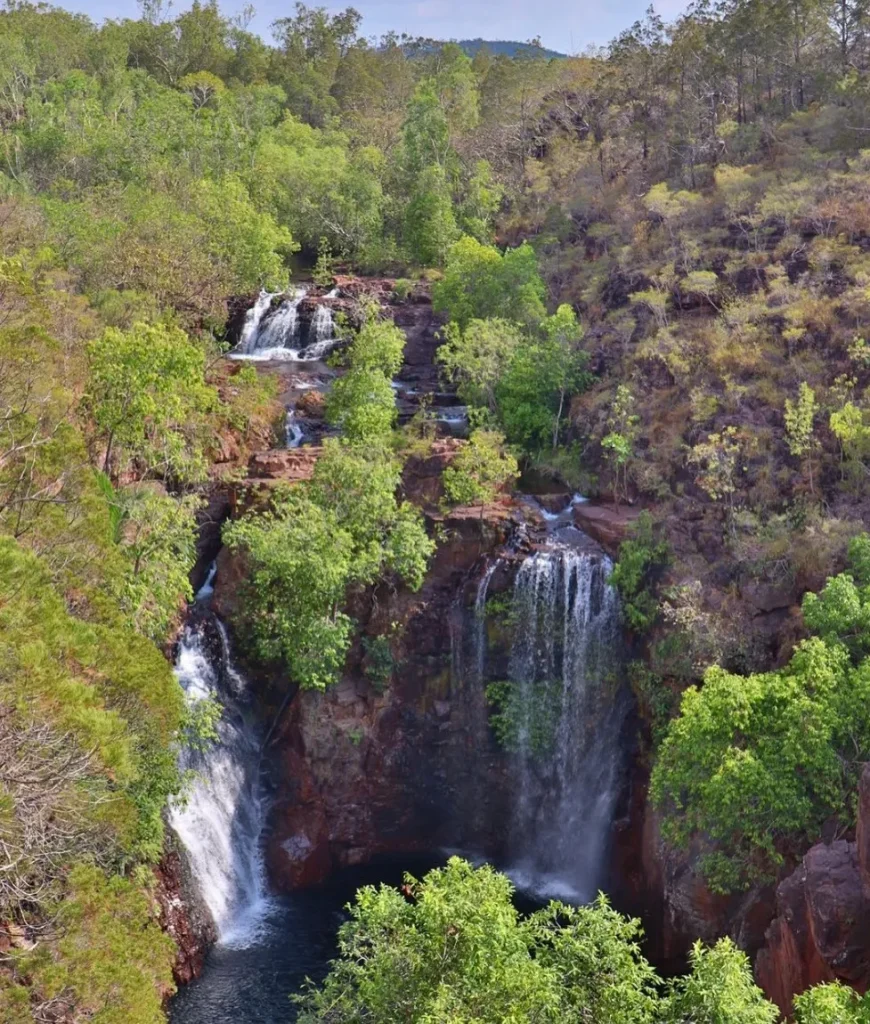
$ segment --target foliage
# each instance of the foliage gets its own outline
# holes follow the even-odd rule
[[[376,310],[370,309],[367,313],[366,320],[359,332],[355,337],[349,351],[347,361],[351,369],[378,370],[391,380],[396,376],[402,365],[406,340],[403,331],[392,321],[378,319]]]
[[[326,417],[330,424],[339,427],[344,436],[355,442],[385,445],[389,440],[397,415],[394,392],[389,379],[377,368],[372,369],[361,367],[352,369],[334,382],[326,403]]]
[[[388,443],[396,418],[395,394],[391,382],[402,363],[405,341],[404,334],[395,324],[378,319],[374,309],[369,309],[363,326],[347,352],[348,372],[335,381],[327,397],[326,414],[328,422],[339,427],[346,438],[355,443],[366,443],[383,446]]]
[[[410,198],[405,214],[404,237],[412,262],[425,267],[442,265],[458,233],[451,197],[443,169],[436,165],[427,168],[419,174]]]
[[[539,274],[536,255],[528,243],[502,253],[495,248],[483,244],[466,235],[449,249],[443,279],[433,287],[433,304],[436,311],[444,313],[464,331],[471,321],[498,318],[525,326],[537,326],[546,317],[543,302],[545,288]]]
[[[224,530],[224,541],[231,549],[244,553],[248,564],[243,621],[248,641],[259,658],[284,661],[299,687],[322,689],[335,680],[343,664],[353,630],[349,619],[340,609],[353,572],[353,537],[347,529],[342,528],[335,513],[319,506],[301,492],[287,491],[274,495],[271,508],[228,524]]]
[[[601,445],[607,459],[610,463],[613,476],[613,486],[614,502],[618,503],[621,491],[623,496],[628,497],[628,472],[630,464],[635,455],[634,446],[637,438],[639,418],[633,411],[635,404],[635,399],[628,385],[619,384],[607,421],[608,433],[602,438]]]
[[[123,627],[123,619],[107,626],[87,623],[71,615],[40,560],[9,538],[0,537],[0,710],[0,737],[4,750],[4,770],[0,768],[0,790],[10,802],[0,815],[0,833],[10,864],[0,891],[0,903],[8,913],[24,895],[35,905],[58,894],[62,867],[74,858],[92,856],[105,866],[130,856],[154,859],[162,850],[162,808],[179,783],[170,746],[182,723],[182,692],[163,656],[152,644]],[[52,772],[55,786],[37,792],[21,781],[40,771]]]
[[[588,355],[578,348],[584,332],[572,308],[564,304],[542,323],[542,339],[538,342],[526,343],[517,347],[506,370],[497,382],[496,392],[499,417],[509,441],[520,446],[527,452],[538,452],[547,447],[555,451],[558,445],[566,411],[572,398],[590,385],[592,378],[587,369]]]
[[[444,344],[437,350],[436,359],[443,365],[446,378],[456,386],[460,398],[468,405],[496,411],[497,407],[496,389],[503,384],[512,363],[523,347],[523,338],[518,326],[508,321],[499,319],[473,320],[463,329],[454,321],[443,330]]]
[[[659,612],[659,604],[654,592],[655,577],[667,563],[669,555],[667,542],[656,539],[653,521],[649,513],[643,511],[632,526],[631,535],[620,545],[618,558],[608,581],[619,592],[623,610],[631,627],[638,632],[643,632],[651,628]]]
[[[675,1024],[774,1024],[780,1017],[776,1006],[766,1000],[760,988],[754,983],[748,957],[728,938],[723,938],[713,948],[704,948],[700,942],[694,943],[690,955],[690,973],[674,982],[671,993],[665,1004],[664,1019]]]
[[[396,666],[389,639],[387,636],[380,635],[372,637],[363,637],[363,645],[365,653],[365,672],[371,683],[379,693],[383,693],[387,688],[393,677]]]
[[[334,259],[329,241],[325,238],[321,238],[318,247],[318,255],[313,274],[313,278],[316,284],[321,287],[329,287],[332,283],[334,279]]]
[[[865,1020],[870,1004],[870,999],[860,997],[855,990],[840,983],[818,985],[797,996],[795,1000],[795,1020],[800,1024],[860,1024]]]
[[[518,472],[516,460],[505,448],[503,435],[495,431],[478,429],[474,431],[468,441],[464,443],[449,466],[445,470],[443,475],[444,487],[448,500],[456,504],[468,505],[492,501],[502,488],[516,479]]]
[[[401,892],[386,886],[361,888],[339,933],[339,954],[323,984],[296,998],[303,1024],[362,1020],[499,1024],[509,1022],[605,1021],[624,1024],[774,1024],[780,1013],[755,984],[747,956],[727,937],[709,949],[696,942],[691,953],[689,972],[665,984],[659,980],[641,953],[639,923],[616,914],[603,895],[590,904],[574,908],[555,902],[525,917],[513,907],[511,882],[488,866],[477,868],[455,857],[419,881],[408,875]],[[862,1000],[846,988],[822,985],[797,998],[799,1024],[853,1024]]]
[[[830,579],[821,595],[807,595],[804,608],[807,625],[821,636],[802,642],[785,669],[742,678],[716,667],[707,670],[702,690],[692,686],[683,696],[680,716],[671,724],[653,772],[652,793],[667,812],[666,833],[671,840],[684,845],[695,834],[703,834],[716,844],[715,853],[705,858],[711,883],[723,890],[744,886],[754,879],[772,877],[782,862],[783,845],[810,843],[820,832],[823,822],[835,814],[848,822],[854,812],[852,802],[860,766],[870,752],[870,720],[867,709],[869,675],[864,636],[864,593],[848,574]],[[852,542],[857,562],[866,557],[867,539]]]
[[[797,403],[786,398],[784,418],[786,429],[786,438],[790,453],[806,463],[811,492],[813,493],[812,454],[817,445],[814,436],[814,420],[817,406],[814,392],[806,382],[801,382]]]
[[[591,907],[571,908],[555,902],[525,920],[512,905],[510,881],[487,866],[476,869],[455,857],[443,868],[429,872],[421,882],[407,875],[406,883],[411,899],[388,887],[361,889],[339,934],[339,955],[321,989],[312,988],[300,998],[300,1021],[353,1021],[369,1017],[381,1021],[477,1021],[484,1022],[606,1019],[623,1024],[646,1024],[654,1018],[655,976],[637,948],[638,925],[612,912],[603,897]]]
[[[831,412],[829,420],[830,429],[839,442],[841,447],[844,478],[848,476],[853,488],[859,492],[866,474],[865,462],[870,455],[870,429],[865,422],[865,412],[853,402],[847,401],[842,407]]]
[[[136,324],[128,332],[109,328],[88,347],[90,376],[87,403],[105,447],[104,468],[108,473],[119,455],[130,461],[140,461],[146,470],[159,471],[192,480],[204,475],[204,415],[216,408],[217,396],[215,390],[204,382],[204,354],[181,330],[163,325]]]
[[[538,680],[530,683],[523,683],[511,681],[490,683],[486,689],[487,702],[492,709],[489,718],[489,723],[501,748],[511,752],[523,752],[527,750],[532,756],[543,757],[552,751],[555,741],[557,728],[562,712],[562,681]]]
[[[317,463],[309,489],[310,496],[317,506],[335,515],[338,522],[353,538],[353,577],[357,582],[370,583],[386,570],[393,571],[413,590],[418,590],[422,584],[427,563],[435,547],[426,534],[421,513],[410,503],[397,501],[396,494],[400,480],[400,465],[392,455],[382,450],[326,439],[323,454]]]
[[[225,543],[245,555],[249,568],[241,626],[255,654],[264,659],[284,661],[294,681],[304,688],[323,688],[337,679],[351,639],[352,623],[342,610],[348,586],[394,575],[413,589],[420,589],[434,544],[427,536],[420,512],[410,504],[396,500],[400,466],[388,451],[328,438],[310,484],[273,493],[271,507],[252,511],[224,528]]]
[[[70,874],[70,893],[59,909],[59,924],[63,932],[54,956],[36,953],[26,958],[21,966],[32,973],[38,993],[45,999],[77,1006],[91,1015],[90,1019],[101,1024],[160,1024],[164,1020],[162,997],[173,989],[171,968],[174,952],[172,939],[163,933],[153,918],[148,894],[130,880],[117,876],[108,878],[95,866],[81,863]]]
[[[202,502],[194,496],[177,499],[146,486],[128,488],[116,495],[121,519],[117,528],[119,544],[129,565],[118,595],[118,606],[129,615],[137,631],[157,641],[163,640],[174,618],[179,614],[182,604],[194,596],[188,578],[189,567],[194,564],[196,553],[196,513]]]

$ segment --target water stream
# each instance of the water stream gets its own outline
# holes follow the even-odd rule
[[[317,304],[303,341],[303,331],[300,323],[299,308],[308,293],[304,287],[285,293],[270,293],[262,290],[255,303],[247,312],[238,343],[229,354],[232,359],[259,361],[318,362],[336,346],[335,327],[332,309],[326,304]]]
[[[508,858],[501,866],[528,897],[587,902],[601,885],[610,829],[622,773],[620,736],[627,707],[618,682],[620,619],[617,597],[607,581],[611,562],[568,522],[568,512],[550,518],[548,540],[513,569],[508,687],[513,733],[509,763],[511,807],[506,823]],[[276,898],[268,892],[261,843],[268,808],[260,778],[262,733],[248,706],[247,683],[233,666],[227,631],[207,607],[214,584],[213,569],[200,592],[178,647],[176,671],[189,701],[216,700],[223,706],[217,743],[202,753],[191,750],[182,754],[182,766],[198,773],[186,801],[171,808],[170,821],[186,847],[197,884],[218,926],[219,942],[209,955],[203,977],[178,993],[169,1011],[172,1024],[278,1024],[296,1019],[289,995],[300,990],[306,976],[317,980],[326,973],[345,905],[360,882],[399,881],[401,865],[383,865],[335,877],[324,887]],[[469,657],[463,669],[464,715],[479,723],[475,748],[469,751],[469,772],[476,758],[488,758],[486,688],[488,673],[487,593],[501,561],[493,561],[484,569],[465,616],[471,627]],[[469,823],[476,822],[473,799],[466,809]]]
[[[222,624],[202,607],[212,592],[213,577],[211,573],[198,597],[198,603],[179,641],[175,670],[190,706],[211,699],[223,707],[215,743],[204,750],[188,749],[181,753],[180,767],[195,774],[184,798],[170,806],[169,823],[183,842],[201,894],[214,919],[221,945],[243,947],[257,940],[270,907],[260,843],[266,812],[260,777],[260,734],[246,707],[247,684],[231,664],[228,639]]]

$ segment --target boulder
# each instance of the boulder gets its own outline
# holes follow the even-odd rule
[[[870,766],[865,766],[859,789],[859,812],[855,843],[842,839],[813,846],[795,870],[777,888],[775,917],[765,935],[765,945],[757,957],[755,968],[758,983],[786,1016],[792,1012],[794,997],[813,985],[824,982],[841,981],[864,993],[870,984],[870,803]]]
[[[619,546],[626,536],[629,529],[639,516],[639,510],[612,505],[598,505],[587,503],[581,503],[574,506],[574,520],[577,527],[597,541],[611,555],[616,554]]]

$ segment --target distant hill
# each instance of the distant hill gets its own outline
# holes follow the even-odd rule
[[[504,55],[512,57],[523,52],[548,58],[564,58],[568,55],[562,53],[527,43],[515,41],[495,40],[485,40],[479,38],[471,40],[462,40],[457,43],[472,58],[481,48],[485,47],[495,55]]]

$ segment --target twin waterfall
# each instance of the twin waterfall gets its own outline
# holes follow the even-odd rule
[[[621,735],[628,706],[624,690],[620,683],[620,613],[617,596],[607,582],[612,566],[604,554],[556,543],[524,560],[515,574],[510,616],[512,639],[506,692],[499,709],[507,724],[501,739],[511,752],[512,817],[508,837],[509,873],[520,889],[572,902],[592,900],[603,882],[608,839],[623,772]],[[491,566],[478,591],[478,615],[485,610],[486,591],[493,572]],[[481,677],[485,675],[485,648],[478,653]]]
[[[621,735],[627,706],[619,681],[620,614],[616,595],[607,581],[612,565],[601,552],[591,550],[583,535],[569,527],[580,540],[569,545],[552,541],[520,562],[515,571],[509,614],[510,655],[499,662],[509,678],[496,681],[488,662],[487,616],[504,612],[503,596],[488,606],[489,588],[501,561],[490,563],[478,587],[473,607],[464,609],[465,622],[472,624],[473,661],[466,679],[463,718],[477,723],[475,756],[491,760],[487,733],[492,728],[509,752],[502,763],[511,812],[497,823],[507,855],[507,870],[520,890],[579,903],[592,899],[602,882],[608,839],[622,774]],[[262,941],[276,905],[269,897],[261,846],[267,810],[260,781],[262,734],[250,709],[245,680],[233,668],[224,624],[208,609],[214,569],[191,611],[177,651],[176,672],[191,707],[209,700],[222,706],[217,741],[203,750],[188,749],[181,752],[181,767],[193,776],[185,797],[170,808],[170,823],[187,849],[193,874],[216,923],[221,946],[242,949]],[[485,684],[493,680],[502,696],[487,709]],[[472,787],[464,825],[476,829]],[[477,774],[468,762],[469,784]]]

